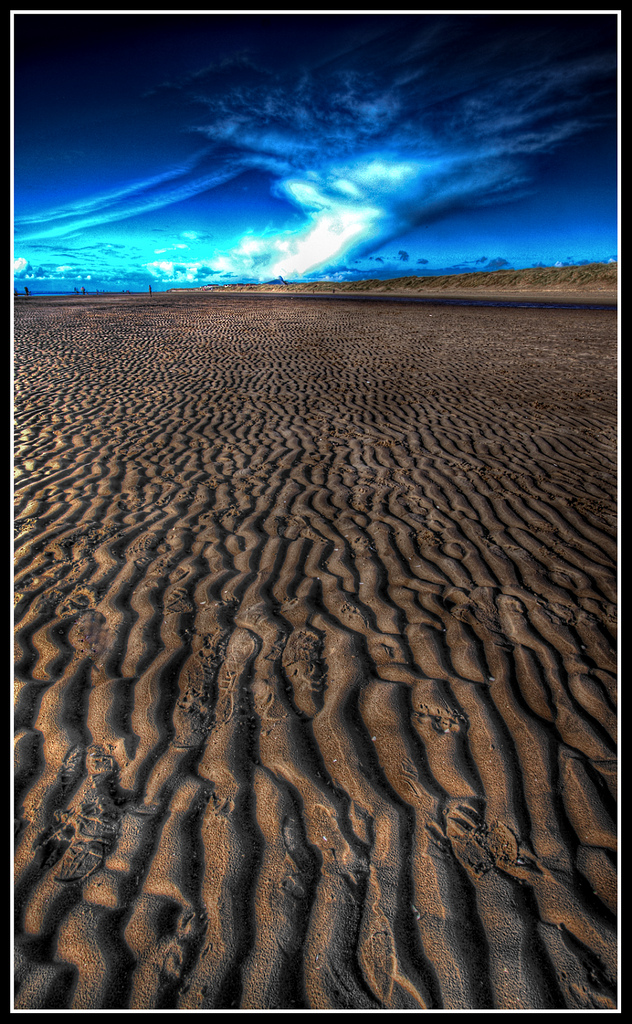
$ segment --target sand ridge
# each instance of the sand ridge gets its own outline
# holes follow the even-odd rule
[[[20,300],[15,312],[15,821],[16,1009],[613,1009],[617,993],[616,766],[616,316],[608,311],[424,306],[223,296],[169,295]]]
[[[243,283],[226,283],[213,287],[213,295],[235,294],[308,295],[321,298],[336,295],[352,299],[375,298],[459,301],[495,303],[502,302],[577,305],[616,306],[618,299],[618,263],[610,262],[581,265],[537,267],[428,276],[409,275],[397,278],[338,281]],[[175,288],[170,292],[191,290]]]

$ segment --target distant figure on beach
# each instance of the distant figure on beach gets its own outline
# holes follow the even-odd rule
[[[82,286],[81,291],[83,296],[84,294],[85,296],[85,286]]]
[[[29,290],[27,286],[25,286],[25,295],[28,297],[30,293],[29,294]]]
[[[150,284],[149,286],[149,294],[151,297],[152,293],[152,288]]]

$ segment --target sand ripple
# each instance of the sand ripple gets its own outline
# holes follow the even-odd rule
[[[16,1007],[22,1009],[478,1009],[611,1009],[616,1006],[616,443],[615,314],[601,311],[460,308],[175,295],[94,300],[28,300],[16,309],[15,841]]]

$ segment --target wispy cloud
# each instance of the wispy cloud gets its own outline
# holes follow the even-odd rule
[[[210,190],[237,176],[244,169],[237,160],[228,164],[224,161],[206,173],[196,175],[191,172],[207,153],[197,155],[185,164],[170,169],[158,175],[139,180],[111,191],[94,195],[34,214],[15,217],[16,237],[23,241],[73,235],[86,229],[116,221],[123,220],[183,201],[202,192]]]

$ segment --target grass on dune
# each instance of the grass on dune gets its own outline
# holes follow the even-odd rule
[[[229,290],[234,291],[245,289],[258,291],[327,292],[345,293],[369,291],[374,292],[435,291],[486,289],[496,291],[515,290],[543,291],[547,290],[572,291],[578,290],[593,291],[603,290],[617,291],[617,264],[593,263],[579,266],[526,268],[517,270],[512,269],[439,276],[409,276],[384,280],[372,279],[349,282],[338,282],[326,281],[302,283],[243,285],[224,286]]]

